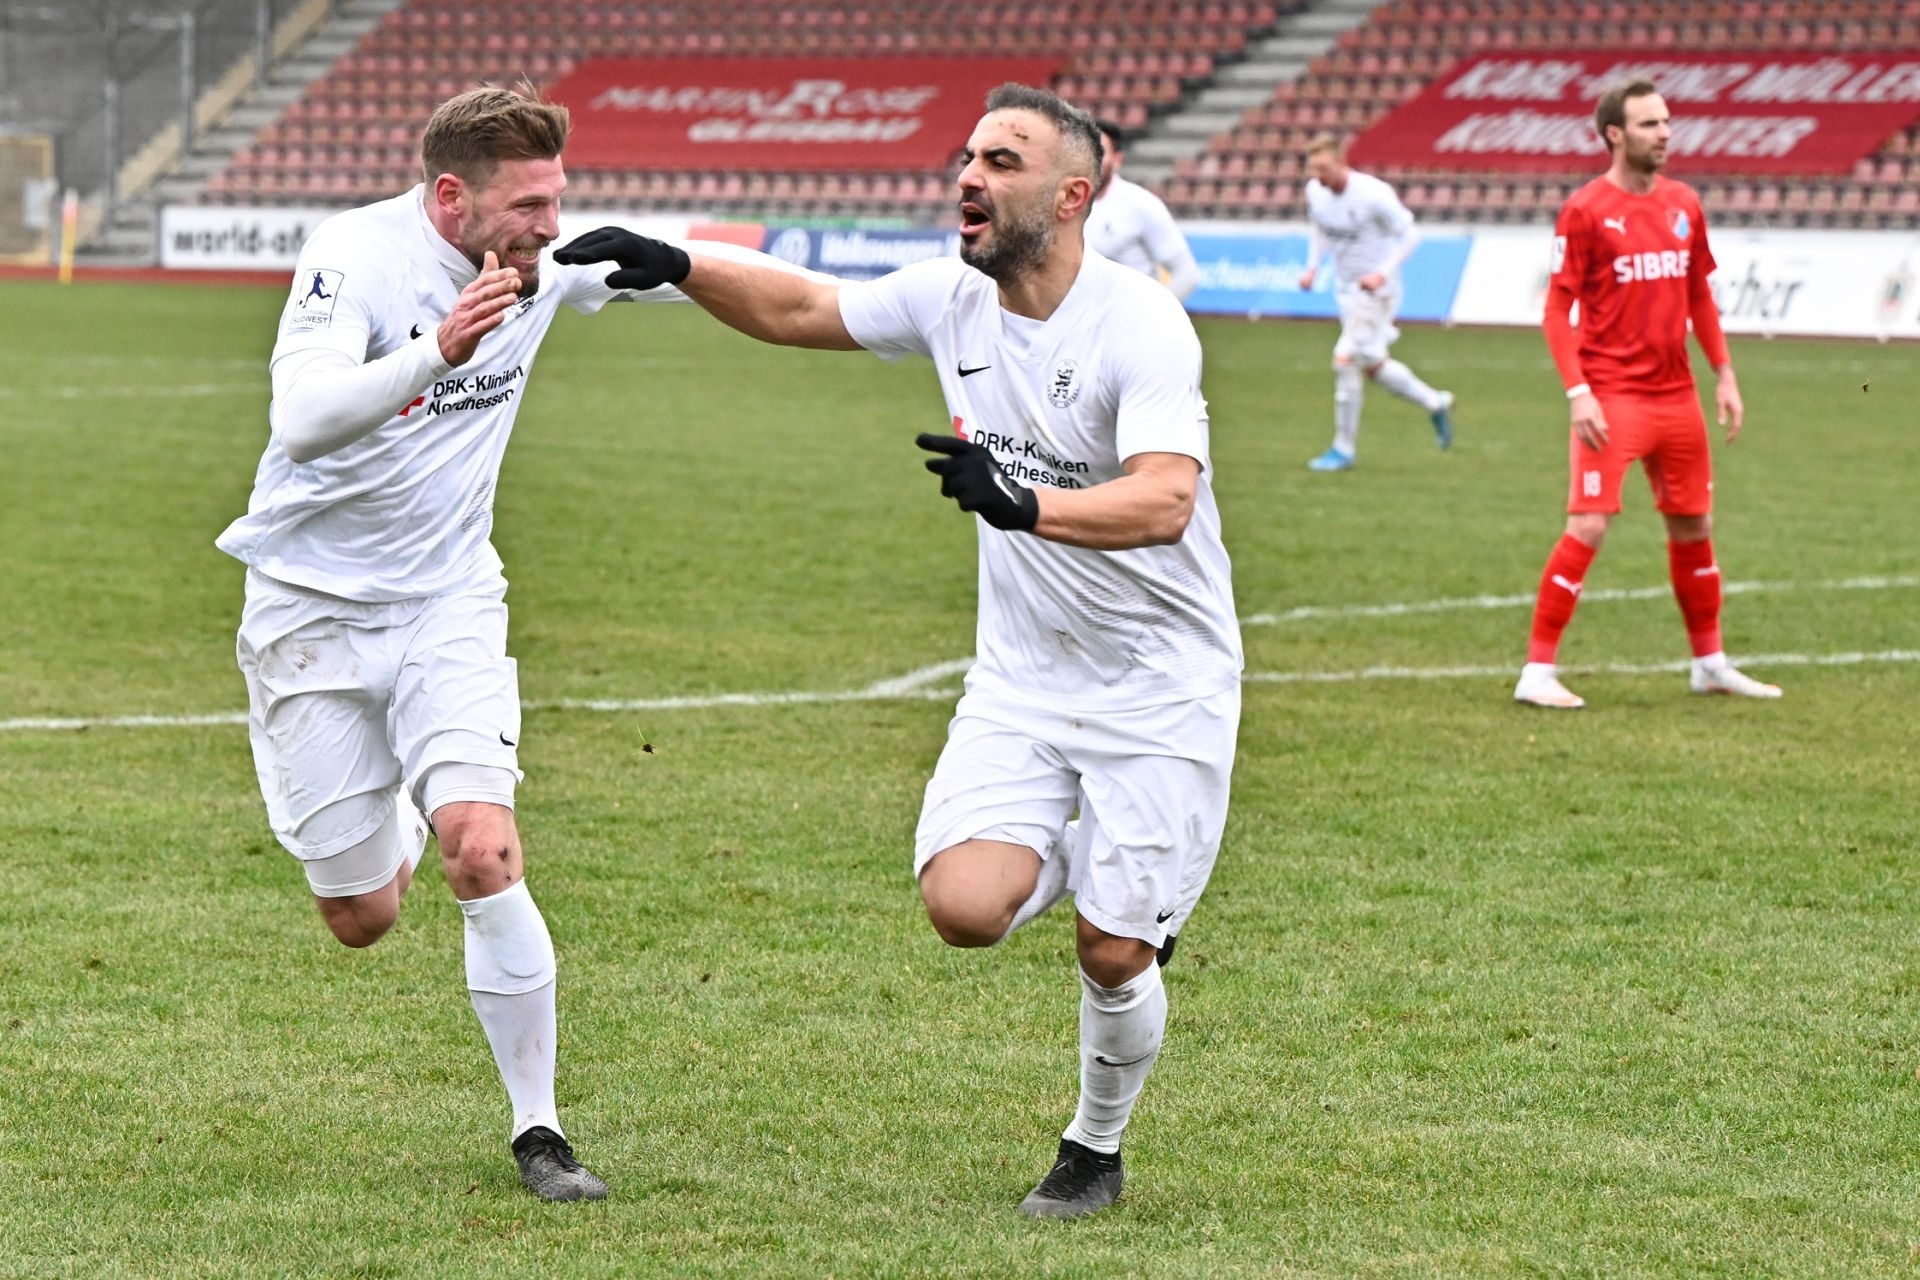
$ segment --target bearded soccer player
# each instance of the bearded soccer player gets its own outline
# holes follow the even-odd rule
[[[1782,692],[1731,667],[1723,651],[1720,627],[1721,579],[1711,540],[1711,461],[1708,435],[1687,356],[1688,321],[1717,375],[1715,407],[1729,443],[1741,433],[1744,408],[1708,278],[1714,267],[1700,202],[1691,187],[1662,175],[1671,135],[1668,109],[1652,81],[1634,80],[1611,89],[1598,103],[1594,122],[1611,155],[1609,170],[1571,196],[1558,217],[1544,325],[1549,347],[1566,387],[1571,412],[1569,519],[1542,575],[1526,663],[1513,694],[1518,702],[1554,709],[1579,709],[1585,703],[1558,679],[1556,653],[1589,567],[1621,505],[1621,484],[1629,463],[1640,460],[1667,526],[1671,578],[1693,654],[1689,681],[1692,692],[1776,699]],[[1578,303],[1578,326],[1569,316]]]
[[[558,266],[542,253],[558,235],[567,111],[497,88],[455,96],[435,110],[422,139],[424,183],[403,195],[327,218],[304,246],[271,358],[271,431],[246,512],[219,536],[219,547],[248,565],[237,657],[248,687],[250,735],[260,787],[275,836],[300,861],[323,922],[344,946],[369,947],[393,927],[431,827],[465,921],[465,980],[512,1105],[511,1147],[524,1183],[544,1200],[600,1199],[608,1188],[577,1161],[560,1125],[555,1099],[556,957],[547,926],[527,887],[514,806],[521,721],[515,661],[506,654],[506,580],[490,539],[498,470],[541,342],[561,305],[589,313],[633,296],[605,286],[603,272]],[[699,252],[742,253],[728,245],[699,245]],[[648,300],[679,300],[677,291],[657,289]]]
[[[913,861],[924,903],[938,936],[955,947],[991,947],[1070,892],[1075,899],[1080,998],[1080,1097],[1051,1169],[1019,1206],[1031,1217],[1072,1218],[1108,1207],[1122,1189],[1121,1136],[1160,1048],[1168,1007],[1160,970],[1207,883],[1222,836],[1238,722],[1241,649],[1210,469],[1199,339],[1178,300],[1157,282],[1086,249],[1083,231],[1101,170],[1095,122],[1044,90],[1009,84],[993,91],[965,149],[958,181],[961,257],[917,263],[871,283],[838,286],[700,258],[616,229],[591,233],[556,253],[559,262],[617,261],[610,287],[673,283],[723,321],[765,342],[933,358],[955,433],[919,436],[944,494],[978,517],[978,651],[923,804]]]

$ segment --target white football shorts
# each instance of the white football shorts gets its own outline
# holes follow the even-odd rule
[[[1179,931],[1199,900],[1213,868],[1224,829],[1240,707],[1239,685],[1207,697],[1121,712],[1073,713],[969,692],[958,702],[947,741],[927,789],[916,835],[915,876],[938,852],[973,838],[1024,845],[1045,857],[1070,858],[1069,885],[1079,914],[1108,934],[1138,938],[1157,946]],[[1068,824],[1078,810],[1079,821],[1067,846]]]
[[[1335,291],[1341,326],[1341,332],[1334,349],[1334,360],[1357,363],[1366,368],[1381,363],[1388,358],[1390,348],[1401,335],[1394,322],[1401,296],[1401,281],[1396,277],[1391,277],[1379,291],[1371,293],[1361,290],[1357,284],[1340,284]]]
[[[249,729],[258,780],[275,836],[303,862],[330,857],[369,838],[391,810],[390,803],[340,803],[405,787],[414,804],[424,809],[421,781],[434,765],[454,763],[503,769],[518,781],[517,752],[521,724],[516,663],[506,655],[507,610],[503,577],[464,593],[385,603],[352,602],[290,586],[249,570],[236,655],[249,693]]]

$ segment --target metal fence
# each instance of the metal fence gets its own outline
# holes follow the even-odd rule
[[[240,59],[267,53],[272,27],[301,0],[71,0],[57,5],[34,0],[0,0],[0,132],[43,132],[55,138],[59,182],[64,186],[100,196],[111,207],[118,168],[159,132],[170,126],[190,127],[188,105]]]

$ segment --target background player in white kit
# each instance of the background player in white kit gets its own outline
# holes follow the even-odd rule
[[[1412,215],[1388,183],[1349,167],[1341,142],[1328,134],[1311,141],[1306,158],[1311,177],[1305,187],[1311,241],[1308,262],[1298,282],[1302,290],[1312,289],[1323,255],[1332,254],[1341,331],[1334,350],[1335,394],[1335,433],[1332,445],[1307,463],[1314,471],[1345,471],[1354,467],[1365,382],[1369,379],[1427,412],[1441,450],[1451,446],[1453,393],[1434,390],[1388,352],[1400,333],[1393,324],[1401,296],[1400,269],[1419,241]]]
[[[1081,1097],[1052,1169],[1020,1206],[1030,1216],[1073,1217],[1109,1206],[1121,1190],[1120,1137],[1162,1040],[1167,1006],[1159,969],[1207,882],[1223,830],[1239,711],[1240,640],[1208,468],[1208,431],[1198,338],[1176,299],[1158,284],[1084,249],[1082,230],[1100,168],[1093,120],[1043,90],[1008,84],[990,94],[959,174],[962,257],[917,263],[872,283],[835,287],[736,264],[689,259],[678,249],[620,231],[593,232],[557,252],[558,261],[616,260],[611,287],[672,283],[728,324],[771,343],[933,357],[957,435],[921,435],[945,494],[980,516],[978,653],[925,799],[916,837],[915,871],[935,930],[953,946],[990,946],[1070,892],[1075,896],[1081,985]]]
[[[394,924],[431,824],[465,922],[466,981],[513,1106],[512,1147],[524,1182],[543,1199],[603,1198],[607,1186],[577,1162],[559,1124],[554,1094],[556,961],[548,930],[527,889],[513,808],[521,727],[515,661],[506,655],[506,581],[489,537],[499,467],[539,344],[562,303],[588,313],[621,296],[595,272],[542,263],[542,251],[557,237],[566,110],[494,88],[462,94],[437,108],[422,137],[424,187],[326,220],[303,248],[272,356],[272,435],[260,462],[248,511],[221,535],[217,545],[249,566],[237,656],[249,688],[250,732],[259,781],[275,836],[302,862],[322,917],[345,946],[370,946]]]
[[[1166,286],[1183,302],[1199,283],[1199,270],[1190,247],[1164,202],[1151,191],[1120,176],[1124,158],[1124,132],[1112,121],[1096,120],[1102,143],[1101,183],[1086,224],[1085,243],[1104,256],[1157,279],[1164,270]]]

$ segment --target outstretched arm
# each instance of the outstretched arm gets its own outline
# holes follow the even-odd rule
[[[571,265],[610,262],[618,267],[606,277],[606,285],[617,290],[643,291],[671,285],[724,323],[762,341],[780,345],[843,350],[859,349],[840,318],[838,284],[766,262],[741,261],[698,252],[691,254],[679,246],[614,227],[604,227],[581,236],[555,252],[555,262]]]

